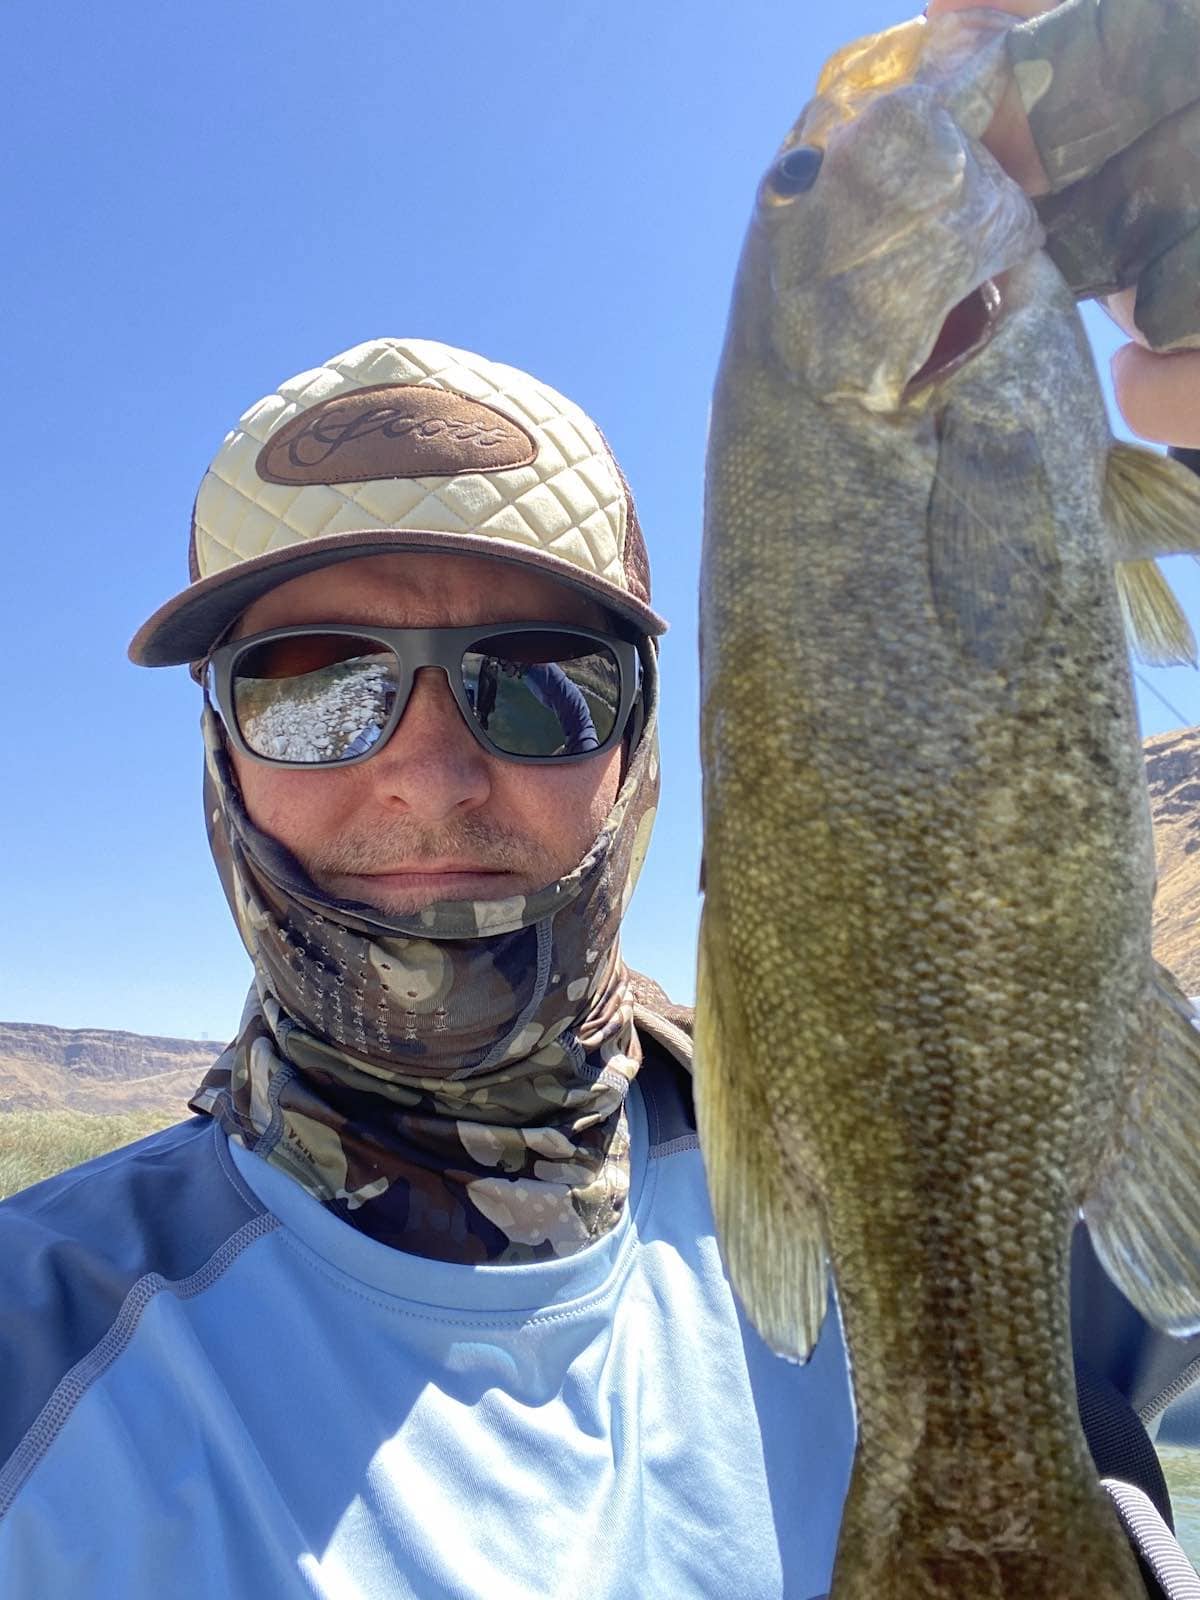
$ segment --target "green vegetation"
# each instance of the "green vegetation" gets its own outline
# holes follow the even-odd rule
[[[1159,1445],[1157,1449],[1163,1468],[1171,1498],[1178,1540],[1193,1564],[1200,1570],[1200,1449],[1177,1446]]]
[[[17,1111],[0,1114],[0,1198],[116,1148],[137,1140],[180,1119],[179,1112],[148,1111],[106,1115],[64,1110],[46,1111]]]

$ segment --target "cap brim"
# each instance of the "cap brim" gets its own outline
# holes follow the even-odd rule
[[[283,582],[328,565],[371,554],[400,551],[466,554],[521,565],[556,579],[631,622],[641,632],[657,637],[668,625],[652,609],[609,580],[586,573],[572,563],[543,550],[484,535],[401,529],[375,529],[329,534],[254,557],[194,583],[160,607],[138,630],[128,648],[129,659],[142,666],[177,665],[201,660],[232,623],[255,599]]]

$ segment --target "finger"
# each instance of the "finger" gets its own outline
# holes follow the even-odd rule
[[[1144,345],[1147,342],[1134,321],[1134,310],[1136,298],[1136,287],[1131,287],[1099,299],[1097,302],[1110,318],[1130,339]]]
[[[1112,358],[1111,369],[1117,404],[1128,426],[1139,435],[1165,444],[1193,448],[1200,448],[1200,351],[1187,351],[1163,354],[1152,352],[1136,344],[1127,344],[1119,349]]]
[[[1135,310],[1136,322],[1150,347],[1157,351],[1196,350],[1200,345],[1200,214],[1193,211],[1191,229],[1153,259],[1138,277]]]
[[[984,143],[1009,174],[1032,196],[1049,192],[1050,182],[1041,162],[1021,97],[1014,81],[1005,91],[983,138]],[[925,13],[931,20],[948,13],[976,9],[987,9],[1006,12],[1018,20],[1027,20],[1055,8],[1060,0],[930,0]]]
[[[1047,15],[1016,25],[1006,36],[1006,46],[1038,150],[1056,192],[1097,172],[1104,164],[1173,114],[1197,100],[1199,88],[1195,64],[1200,54],[1200,10],[1177,0],[1066,0]]]
[[[1047,235],[1047,248],[1077,296],[1105,295],[1138,283],[1137,326],[1156,349],[1171,349],[1191,334],[1200,333],[1200,309],[1196,305],[1197,231],[1200,227],[1200,97],[1196,102],[1171,114],[1084,179],[1038,201],[1038,211]]]
[[[1008,13],[1024,19],[1041,14],[1054,8],[1061,0],[929,0],[925,14],[931,18],[950,11],[973,9],[991,9]]]

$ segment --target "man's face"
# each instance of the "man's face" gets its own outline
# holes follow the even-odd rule
[[[559,767],[520,764],[492,756],[472,737],[439,668],[418,671],[403,717],[386,745],[364,761],[338,771],[277,768],[230,751],[247,810],[254,824],[289,848],[319,887],[336,898],[361,901],[393,915],[410,915],[436,901],[505,898],[538,890],[577,867],[615,801],[620,781],[622,749]],[[546,577],[486,558],[403,553],[358,558],[288,580],[253,603],[243,614],[233,636],[306,623],[423,627],[533,621],[606,628],[604,609]]]

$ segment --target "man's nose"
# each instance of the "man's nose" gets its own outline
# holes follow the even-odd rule
[[[473,810],[489,798],[491,781],[487,755],[469,730],[451,692],[444,672],[435,667],[418,670],[402,718],[385,746],[359,769],[370,776],[383,798],[424,820],[433,821],[460,810]]]

